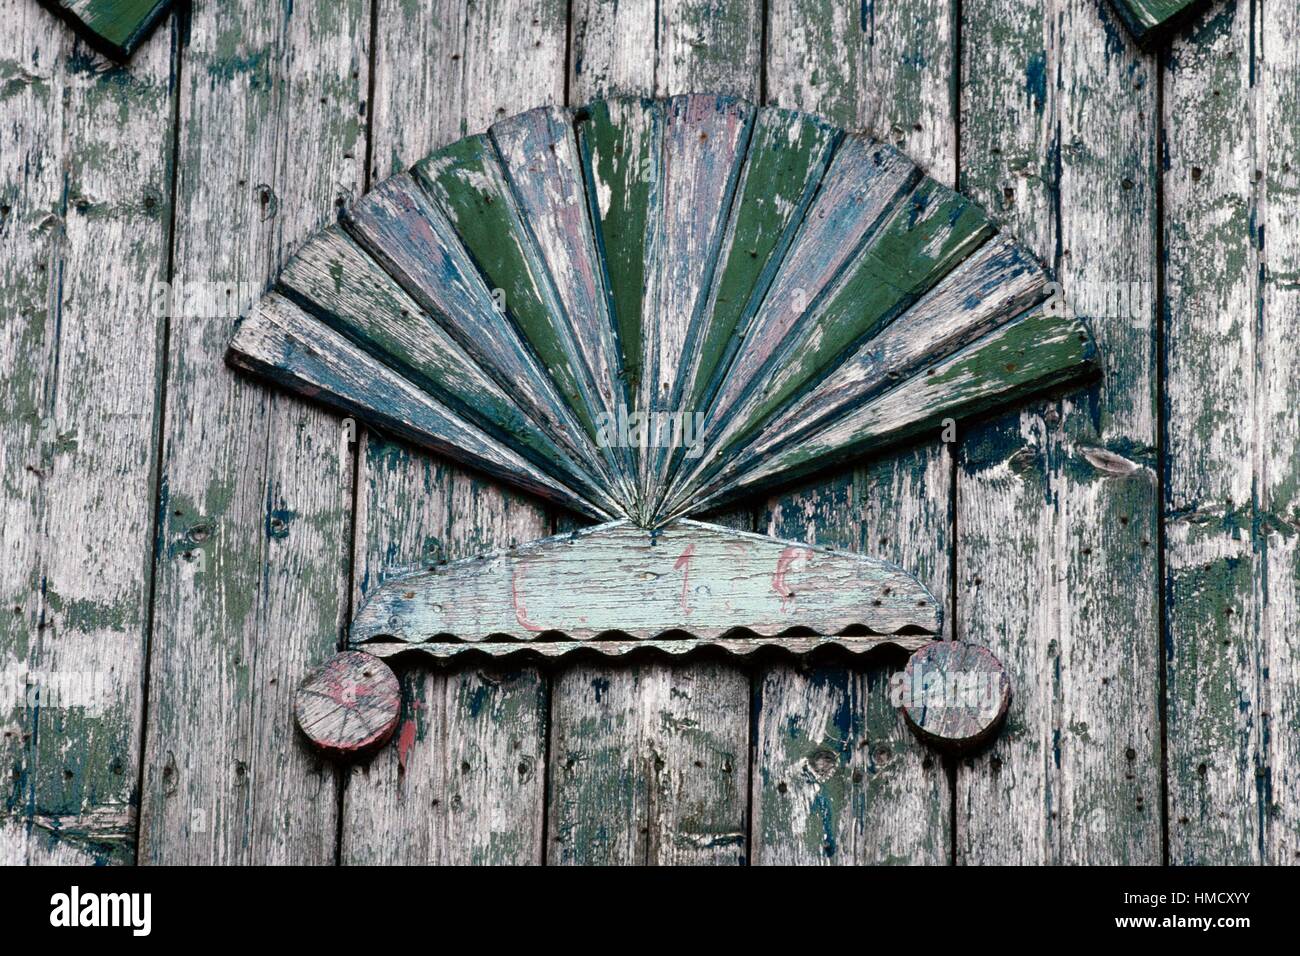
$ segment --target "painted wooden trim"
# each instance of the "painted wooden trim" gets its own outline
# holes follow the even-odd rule
[[[264,375],[321,403],[349,414],[365,414],[370,422],[407,439],[591,517],[610,518],[600,506],[577,495],[506,446],[473,426],[427,393],[376,360],[337,333],[321,331],[307,314],[277,292],[264,297],[251,315],[239,324],[226,357],[234,367]]]
[[[1168,39],[1209,5],[1210,0],[1110,0],[1111,6],[1142,49],[1151,50]]]
[[[933,635],[917,635],[819,635],[806,637],[756,636],[749,638],[702,638],[576,641],[552,640],[529,643],[513,642],[483,642],[472,644],[450,641],[434,641],[412,644],[382,641],[364,645],[365,652],[381,659],[396,657],[422,657],[438,662],[458,660],[467,655],[481,655],[489,659],[526,658],[552,659],[583,653],[614,659],[646,653],[677,657],[704,650],[720,651],[733,657],[746,658],[766,649],[802,656],[831,647],[861,659],[890,648],[912,653],[932,641]]]
[[[120,62],[127,60],[171,9],[173,0],[38,0],[46,8],[69,24],[76,33],[98,52]]]
[[[587,646],[606,653],[620,653],[645,640],[660,648],[714,646],[738,652],[775,643],[803,653],[827,643],[862,651],[894,638],[939,633],[942,608],[922,585],[898,567],[876,559],[737,531],[701,522],[683,521],[652,532],[618,521],[394,579],[372,593],[354,617],[349,646],[387,655],[422,646],[436,657],[476,648],[494,654],[527,645],[548,656]]]

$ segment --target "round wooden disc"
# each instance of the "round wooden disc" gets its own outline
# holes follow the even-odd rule
[[[295,717],[300,729],[316,748],[334,757],[348,757],[380,747],[391,737],[399,721],[401,706],[400,684],[392,670],[379,658],[357,651],[349,651],[336,655],[310,675],[295,694]]]
[[[967,643],[939,641],[926,645],[911,656],[903,672],[901,702],[907,722],[922,740],[938,748],[954,753],[972,750],[992,738],[1006,714],[1010,700],[1010,681],[1000,661],[986,648]]]

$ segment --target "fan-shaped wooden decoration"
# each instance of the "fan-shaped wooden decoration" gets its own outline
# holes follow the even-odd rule
[[[681,520],[974,413],[1094,371],[1094,346],[1083,324],[1058,309],[1041,266],[971,202],[934,180],[896,149],[803,114],[709,94],[661,100],[612,99],[574,111],[545,107],[497,122],[487,133],[462,139],[382,183],[301,248],[232,339],[230,362],[605,524],[585,532],[392,581],[371,593],[353,625],[353,646],[385,654],[418,647],[440,658],[468,649],[497,654],[524,647],[553,655],[584,645],[615,654],[637,645],[679,650],[703,642],[737,651],[772,643],[803,650],[828,641],[857,651],[889,640],[914,647],[939,630],[939,607],[918,583],[888,564]]]
[[[121,61],[127,60],[172,7],[172,0],[39,0],[42,4],[68,23],[92,48],[113,59]]]

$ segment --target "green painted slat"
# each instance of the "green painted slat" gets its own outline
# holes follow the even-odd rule
[[[736,197],[708,314],[708,322],[699,341],[694,372],[684,384],[684,409],[705,409],[717,386],[717,378],[724,372],[741,341],[741,335],[765,294],[822,179],[841,132],[819,118],[781,109],[766,109],[759,112]]]
[[[816,310],[774,358],[774,365],[754,399],[735,410],[735,441],[742,441],[797,394],[830,373],[851,347],[877,336],[884,327],[994,233],[994,228],[981,209],[930,178],[904,201],[878,239],[868,245],[860,259],[848,267],[847,274],[822,309]]]
[[[172,7],[172,0],[40,0],[44,5],[66,21],[96,50],[119,61],[129,58]]]
[[[754,109],[750,103],[728,95],[694,94],[669,98],[665,105],[663,198],[655,225],[659,247],[647,275],[647,299],[653,303],[655,321],[647,326],[644,350],[646,367],[641,404],[653,414],[694,413],[681,405],[683,383],[691,377],[690,367],[697,357],[698,340],[708,320],[707,309],[737,184],[752,129]],[[651,446],[642,457],[642,513],[653,516],[662,501],[674,450]]]
[[[0,586],[0,866],[129,864],[135,861],[149,629],[148,559],[154,545],[155,479],[164,319],[153,307],[166,273],[174,80],[170,48],[161,43],[145,50],[130,70],[100,64],[89,70],[84,45],[27,0],[0,2],[0,268]]]
[[[1268,638],[1270,722],[1266,760],[1271,788],[1266,812],[1270,829],[1265,859],[1275,865],[1294,865],[1300,858],[1300,732],[1300,655],[1296,654],[1295,636],[1300,634],[1300,533],[1295,521],[1300,515],[1300,356],[1294,345],[1300,337],[1300,166],[1291,159],[1300,153],[1300,37],[1292,11],[1283,5],[1267,3],[1257,10],[1268,70],[1267,94],[1261,105],[1261,146],[1270,159],[1260,184],[1263,208],[1258,229],[1266,239],[1267,258],[1261,277],[1260,300],[1266,331],[1261,368],[1268,395],[1279,397],[1263,420],[1260,441],[1264,476],[1260,486],[1260,509],[1266,536],[1264,556],[1268,604],[1261,630]]]
[[[550,678],[535,667],[484,667],[454,669],[418,667],[401,672],[407,705],[395,742],[365,764],[352,767],[343,798],[341,861],[355,864],[534,863],[543,860],[543,811]],[[373,127],[374,182],[402,169],[469,132],[482,131],[500,117],[563,97],[567,5],[565,0],[494,0],[466,5],[463,0],[428,0],[422,3],[379,3],[375,6]],[[358,451],[354,606],[393,572],[446,559],[452,560],[543,537],[550,530],[547,508],[534,498],[508,490],[404,444],[385,440],[363,430]]]
[[[777,864],[948,863],[950,793],[944,764],[918,743],[890,702],[890,677],[900,660],[863,669],[831,661],[812,665],[776,663],[764,667],[756,680],[755,759],[752,796],[755,862]],[[773,0],[769,4],[767,86],[775,102],[823,113],[844,127],[874,129],[926,165],[938,179],[951,181],[953,125],[951,72],[954,34],[949,0],[913,0],[905,4],[808,3],[804,0]],[[942,449],[931,445],[826,478],[768,501],[759,524],[769,534],[886,557],[915,573],[947,605],[950,532],[948,463]]]
[[[732,662],[700,660],[690,662],[575,665],[558,674],[553,688],[547,861],[554,863],[653,863],[728,864],[745,862],[749,854],[747,818],[750,678]],[[669,0],[656,4],[610,4],[594,0],[576,0],[573,6],[573,94],[579,103],[614,90],[652,96],[706,89],[752,96],[758,87],[762,50],[761,4],[752,0],[721,5],[705,0]],[[753,520],[747,512],[725,523],[751,530]],[[653,51],[641,38],[656,38]]]
[[[613,414],[626,399],[621,381],[616,338],[586,200],[585,182],[571,113],[555,106],[531,110],[496,122],[488,132],[499,155],[533,249],[561,309],[555,320],[564,326],[574,362],[583,377],[584,394],[593,418],[600,413]]]
[[[656,101],[627,98],[594,101],[578,113],[577,128],[583,158],[590,212],[605,268],[605,277],[618,334],[625,388],[630,408],[639,408],[644,361],[644,342],[646,318],[645,289],[646,275],[655,254],[655,225],[661,196],[663,105]]]
[[[1085,326],[1075,319],[1034,310],[955,354],[939,361],[919,375],[861,406],[810,437],[759,460],[755,467],[719,487],[704,489],[702,505],[716,505],[733,498],[830,467],[936,428],[947,418],[960,419],[974,416],[1033,393],[1095,373],[1096,349]]]
[[[1143,49],[1150,49],[1167,39],[1209,4],[1210,0],[1111,0],[1112,6]]]
[[[329,863],[335,859],[339,808],[337,778],[302,741],[288,716],[297,682],[335,652],[348,601],[346,575],[352,516],[352,464],[340,419],[314,406],[278,396],[232,372],[221,362],[234,316],[246,311],[283,261],[335,213],[341,197],[361,192],[366,141],[357,106],[366,97],[368,21],[363,0],[300,0],[269,17],[264,7],[230,3],[194,3],[180,77],[172,260],[178,281],[221,283],[221,318],[178,317],[171,323],[162,447],[145,765],[142,792],[140,861],[152,863]]]
[[[1296,516],[1297,384],[1295,282],[1296,149],[1300,128],[1294,108],[1299,44],[1293,8],[1245,0],[1222,3],[1173,45],[1165,63],[1165,245],[1168,261],[1164,298],[1167,461],[1164,489],[1166,634],[1163,659],[1167,688],[1169,859],[1173,864],[1295,864],[1300,844],[1296,736],[1298,718],[1295,637],[1297,629]]]
[[[592,386],[580,383],[580,363],[569,329],[562,324],[563,314],[548,283],[494,149],[488,137],[482,134],[464,138],[431,154],[411,168],[414,176],[435,197],[491,289],[503,292],[502,307],[526,339],[587,432],[594,437],[596,430],[592,400],[584,395]]]

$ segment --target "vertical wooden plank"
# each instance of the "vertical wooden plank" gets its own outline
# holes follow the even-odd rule
[[[0,98],[0,289],[0,309],[5,315],[0,343],[0,466],[5,504],[0,527],[0,560],[4,607],[0,620],[0,744],[6,776],[0,813],[0,862],[131,862],[134,858],[146,644],[161,321],[149,296],[166,263],[172,41],[167,29],[141,50],[129,70],[103,62],[46,13],[27,3],[5,3],[0,16],[9,25],[0,59],[5,91]]]
[[[957,5],[953,1],[929,0],[923,3],[893,4],[863,3],[860,10],[865,41],[864,64],[861,69],[864,82],[857,85],[861,114],[875,136],[900,148],[938,181],[951,186],[957,182],[957,85],[956,42],[959,26],[954,15]]]
[[[662,96],[699,92],[739,95],[756,102],[759,95],[759,82],[762,57],[762,6],[750,0],[721,4],[707,0],[659,0],[654,6],[657,12],[655,71],[655,95]],[[622,73],[635,75],[638,68],[633,62],[621,64]],[[643,49],[631,59],[645,56]]]
[[[1061,401],[1047,400],[969,429],[962,441],[958,464],[957,636],[990,647],[1008,668],[1016,687],[1006,728],[990,749],[958,764],[956,857],[962,863],[1155,863],[1161,859],[1159,683],[1154,660],[1158,645],[1157,482],[1155,405],[1156,143],[1157,84],[1154,59],[1140,55],[1110,11],[1086,0],[1045,3],[966,0],[962,28],[962,187],[1058,272],[1070,304],[1092,320],[1105,364],[1105,383]]]
[[[732,661],[703,659],[670,663],[643,661],[579,663],[556,676],[552,699],[553,728],[549,764],[548,860],[553,863],[740,863],[747,859],[747,804],[750,690],[748,673]],[[611,3],[606,0],[579,0],[574,5],[574,39],[571,98],[574,105],[617,92],[666,95],[696,91],[730,93],[756,99],[759,85],[761,5],[753,1],[719,7],[698,2]],[[615,36],[634,23],[653,30],[658,16],[658,36],[653,77],[645,70],[646,49],[622,46]],[[722,519],[735,527],[753,527],[749,512]]]
[[[433,670],[416,666],[402,672],[406,710],[394,744],[349,772],[342,821],[342,860],[347,863],[525,863],[542,861],[548,680],[536,667]],[[499,118],[563,100],[566,25],[564,0],[489,0],[475,3],[437,2],[430,5],[377,0],[372,181],[377,182],[465,134],[481,131]],[[354,604],[390,574],[432,560],[450,560],[545,536],[550,523],[544,506],[420,453],[366,432],[359,447],[355,544]]]
[[[753,799],[756,861],[766,863],[940,863],[949,860],[949,781],[942,761],[919,745],[889,700],[889,680],[903,660],[860,668],[784,664],[763,669],[760,679]],[[848,128],[868,127],[879,137],[896,143],[939,180],[952,183],[955,167],[951,4],[946,0],[900,5],[827,5],[825,10],[783,0],[768,5],[768,94],[772,103],[819,113]],[[859,551],[892,560],[921,578],[946,608],[949,593],[951,459],[944,447],[915,447],[769,501],[762,527],[770,534]]]
[[[334,653],[345,616],[352,462],[341,454],[338,418],[232,374],[221,361],[234,314],[250,306],[269,278],[301,240],[324,224],[360,183],[365,146],[361,122],[367,85],[367,3],[311,1],[266,8],[231,4],[196,5],[182,56],[174,278],[179,300],[171,320],[145,774],[141,858],[152,863],[328,863],[335,857],[337,798],[335,776],[296,735],[289,717],[293,690],[308,670]]]
[[[1260,216],[1261,177],[1270,157],[1262,126],[1260,41],[1268,44],[1250,0],[1219,5],[1170,48],[1165,77],[1165,238],[1168,257],[1165,310],[1167,478],[1165,487],[1168,717],[1169,859],[1176,863],[1258,863],[1266,860],[1270,805],[1269,729],[1270,635],[1275,611],[1285,612],[1286,585],[1278,607],[1269,599],[1267,569],[1274,539],[1281,543],[1286,525],[1271,525],[1270,498],[1286,488],[1269,483],[1274,452],[1265,450],[1273,427],[1284,426],[1295,409],[1271,408],[1269,373],[1286,371],[1269,360],[1270,319],[1260,287],[1261,247],[1276,240],[1280,256],[1286,256],[1285,229],[1270,230]],[[1279,686],[1285,687],[1288,671],[1279,659]],[[1293,162],[1294,154],[1283,153],[1278,162]]]
[[[0,477],[3,481],[3,522],[0,526],[1,650],[5,678],[3,707],[4,824],[0,832],[0,860],[9,865],[26,863],[33,833],[24,816],[24,804],[35,810],[35,794],[26,783],[32,727],[26,707],[28,662],[36,652],[41,617],[40,579],[43,479],[48,440],[44,424],[49,416],[48,382],[57,348],[56,313],[51,306],[52,266],[56,275],[60,252],[58,218],[63,190],[61,145],[66,118],[61,108],[62,62],[69,51],[57,20],[23,0],[10,0],[2,9],[12,28],[4,38],[3,67],[9,93],[0,103],[0,204],[3,258],[0,262],[0,302],[6,318],[0,329],[0,408],[4,411],[0,434]]]
[[[1300,740],[1294,730],[1300,726],[1300,531],[1296,521],[1300,508],[1300,361],[1293,343],[1300,341],[1300,174],[1300,41],[1293,12],[1276,2],[1262,4],[1260,19],[1263,50],[1260,74],[1260,128],[1263,148],[1260,225],[1264,255],[1262,279],[1263,353],[1260,364],[1261,492],[1261,533],[1265,535],[1263,589],[1266,599],[1260,628],[1268,643],[1268,749],[1266,753],[1268,844],[1264,857],[1268,863],[1293,865],[1300,861]]]

